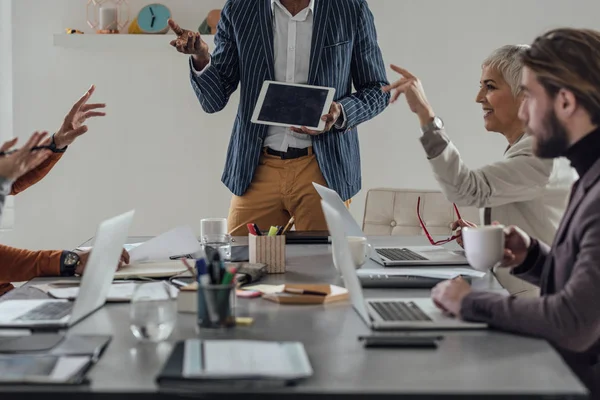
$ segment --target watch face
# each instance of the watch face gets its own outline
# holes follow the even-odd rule
[[[66,254],[65,261],[65,266],[76,266],[79,262],[79,257],[76,253],[70,252]]]
[[[443,122],[440,117],[435,116],[433,122],[434,126],[438,129],[442,129],[444,127]]]

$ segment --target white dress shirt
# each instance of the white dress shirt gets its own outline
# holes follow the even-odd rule
[[[274,60],[275,81],[302,84],[307,84],[310,66],[310,58],[314,21],[314,8],[315,0],[310,1],[309,6],[294,16],[281,4],[280,0],[271,0],[271,5],[273,16]],[[312,137],[306,134],[296,133],[285,127],[269,126],[267,136],[264,141],[264,145],[274,150],[286,152],[289,147],[296,148],[306,148],[312,146]],[[336,122],[335,128],[341,129],[345,127],[346,119],[345,112],[342,107],[341,119]],[[204,71],[195,71],[193,62],[189,62],[194,73],[200,74]]]
[[[311,45],[312,41],[314,14],[314,0],[311,0],[309,6],[294,16],[281,4],[280,0],[271,0],[273,14],[274,60],[275,81],[304,84],[308,83]],[[312,140],[309,135],[296,133],[285,127],[270,126],[264,144],[268,147],[280,151],[287,151],[288,147],[299,148],[306,148],[312,146]]]

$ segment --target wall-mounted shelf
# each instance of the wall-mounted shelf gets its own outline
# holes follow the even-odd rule
[[[175,34],[155,35],[131,34],[55,34],[53,43],[55,47],[96,51],[129,51],[152,50],[171,50],[170,41],[175,38]],[[202,37],[212,51],[214,47],[214,35],[203,35]]]

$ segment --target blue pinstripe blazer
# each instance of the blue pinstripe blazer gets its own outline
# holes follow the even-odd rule
[[[337,191],[345,201],[355,195],[361,189],[361,171],[357,125],[374,117],[386,108],[390,96],[382,92],[381,87],[387,83],[385,68],[377,39],[373,16],[365,0],[316,0],[308,84],[336,88],[336,100],[344,107],[347,119],[346,130],[333,130],[313,138],[313,148],[321,170],[329,187]],[[191,83],[203,109],[209,113],[218,112],[225,107],[232,93],[241,85],[241,98],[230,141],[222,181],[235,195],[242,196],[251,182],[260,157],[268,127],[250,122],[264,80],[274,80],[274,55],[271,0],[228,0],[223,9],[215,40],[216,48],[212,54],[211,65],[198,77],[191,70]],[[357,91],[352,94],[352,84]]]

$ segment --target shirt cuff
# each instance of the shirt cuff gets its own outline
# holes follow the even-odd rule
[[[347,122],[347,118],[345,110],[342,104],[338,102],[339,106],[340,104],[341,112],[340,116],[333,126],[337,129],[341,130],[346,128]]]
[[[192,56],[189,57],[189,62],[190,68],[194,75],[198,77],[199,76],[203,74],[206,69],[210,66],[211,66],[212,57],[209,57],[209,61],[205,68],[200,71],[198,71],[195,69]]]
[[[536,262],[540,255],[540,251],[541,251],[539,242],[537,239],[531,238],[532,241],[526,257],[523,263],[519,266],[515,267],[511,270],[511,274],[516,276],[527,273]]]
[[[428,159],[433,159],[439,156],[447,147],[450,140],[446,134],[444,129],[431,129],[424,132],[420,138],[421,143],[427,155]]]

